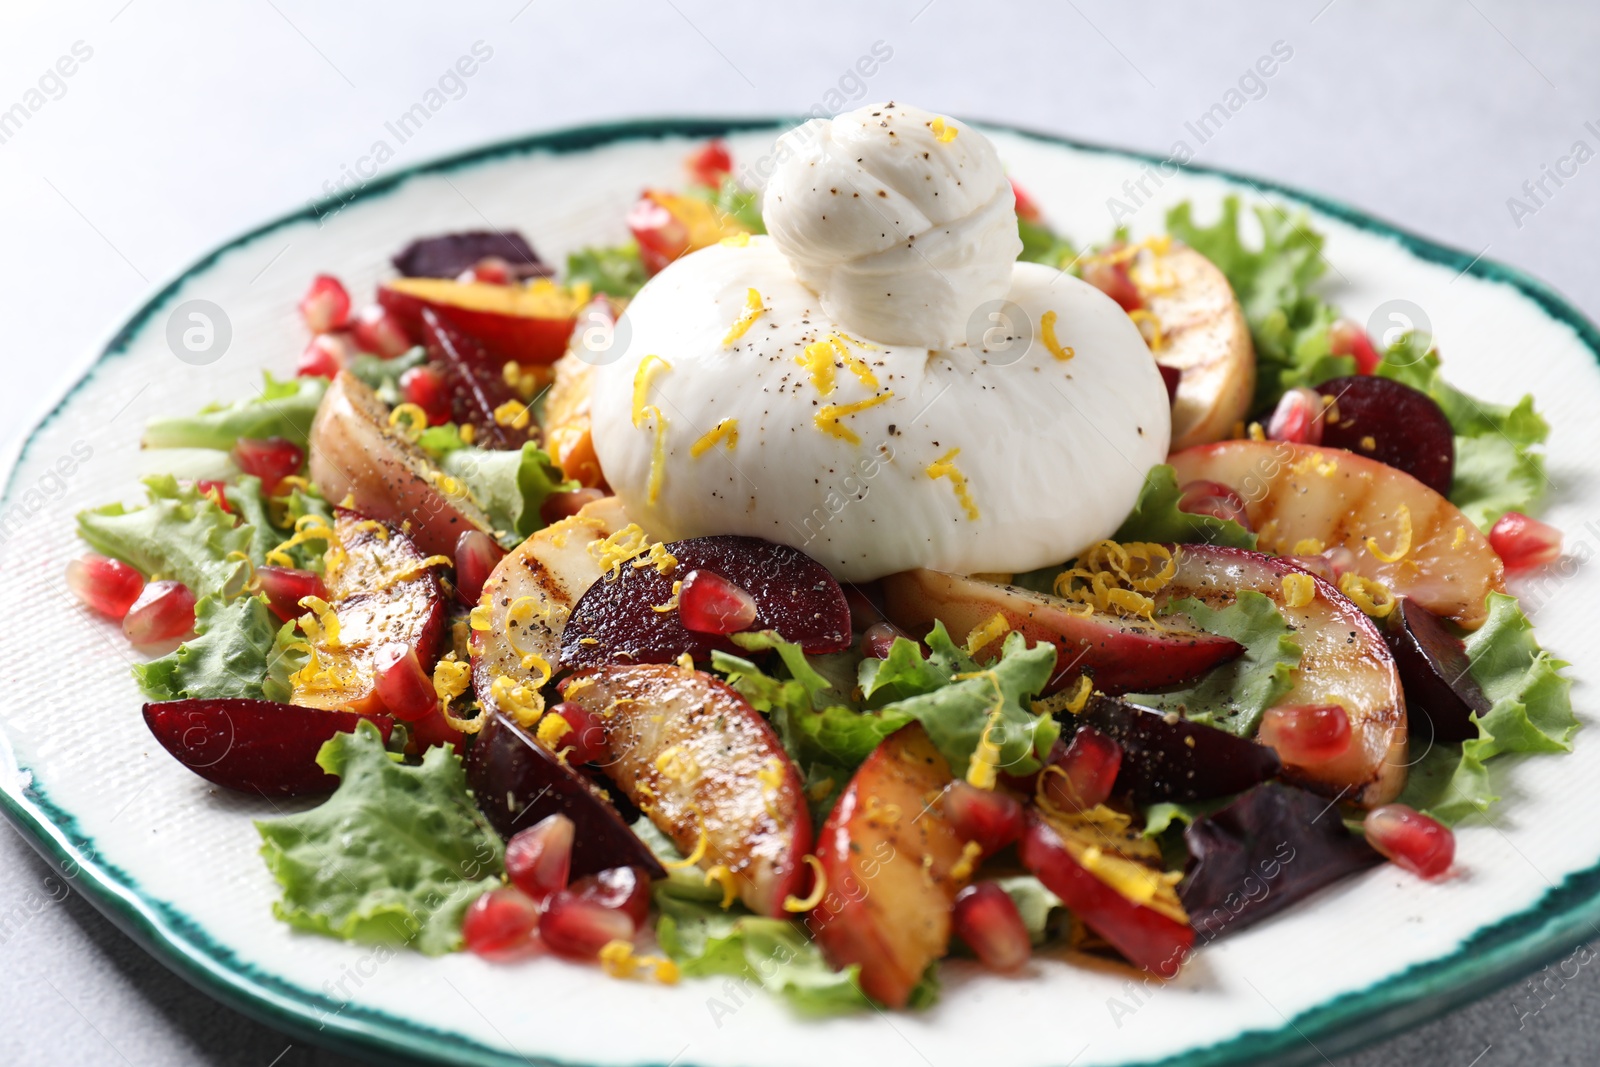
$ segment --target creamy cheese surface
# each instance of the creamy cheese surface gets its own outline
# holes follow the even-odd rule
[[[1132,508],[1147,470],[1165,458],[1171,425],[1166,390],[1139,330],[1110,298],[1072,276],[1034,264],[1013,265],[1007,296],[1026,323],[992,323],[979,346],[896,346],[867,341],[825,310],[772,239],[756,237],[741,246],[719,245],[683,257],[649,282],[626,311],[632,338],[623,359],[596,370],[592,405],[595,448],[608,480],[633,516],[657,538],[744,533],[794,545],[825,564],[843,581],[863,581],[919,566],[955,572],[1016,572],[1060,562],[1114,531]]]

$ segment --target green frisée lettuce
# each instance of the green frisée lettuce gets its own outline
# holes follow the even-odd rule
[[[158,701],[192,698],[286,699],[287,693],[275,686],[273,695],[268,696],[269,662],[274,652],[279,623],[260,596],[245,596],[226,601],[209,595],[196,602],[195,635],[170,654],[132,668],[139,686],[149,700]]]
[[[263,840],[262,855],[283,891],[273,914],[296,928],[369,945],[408,946],[432,957],[461,947],[461,922],[466,909],[478,896],[500,884],[504,847],[470,797],[460,759],[447,745],[430,748],[418,767],[401,763],[387,751],[377,727],[363,721],[353,733],[336,735],[321,748],[317,764],[341,779],[338,789],[322,805],[306,812],[255,824]]]
[[[150,579],[172,579],[185,583],[197,598],[238,595],[250,575],[249,553],[257,538],[251,525],[234,526],[234,517],[192,487],[181,487],[170,474],[144,478],[149,504],[131,510],[118,503],[78,513],[77,523],[80,536],[99,554],[125,561]]]
[[[626,299],[635,295],[648,279],[637,245],[633,241],[619,246],[586,248],[569,254],[566,263],[566,285],[588,283],[595,292]]]
[[[459,480],[489,516],[496,529],[505,532],[508,543],[515,544],[542,527],[541,508],[550,494],[578,489],[580,484],[567,478],[545,451],[530,441],[519,450],[485,450],[464,443],[457,425],[449,423],[425,429],[416,442],[446,473]]]
[[[230,450],[239,438],[282,437],[305,449],[313,417],[329,383],[321,377],[302,377],[279,381],[267,371],[264,385],[258,395],[228,404],[213,405],[192,416],[158,418],[147,424],[142,443],[147,448],[185,447]]]
[[[1189,687],[1157,694],[1132,694],[1127,699],[1141,705],[1179,712],[1191,721],[1210,724],[1241,737],[1253,737],[1264,711],[1292,688],[1302,650],[1273,600],[1254,590],[1241,590],[1234,602],[1218,609],[1191,597],[1171,603],[1167,612],[1186,615],[1199,629],[1233,639],[1246,649],[1238,658],[1214,668]]]
[[[1119,542],[1143,542],[1205,544],[1254,550],[1257,546],[1257,536],[1236,521],[1182,511],[1178,506],[1181,495],[1174,467],[1161,463],[1153,467],[1146,475],[1142,489],[1133,509],[1112,538]]]
[[[1488,599],[1489,619],[1465,639],[1471,674],[1491,702],[1490,712],[1476,720],[1480,736],[1457,745],[1434,744],[1412,769],[1401,800],[1449,824],[1472,814],[1485,812],[1498,800],[1485,762],[1504,753],[1549,753],[1570,751],[1572,737],[1579,724],[1572,711],[1569,680],[1560,673],[1568,664],[1539,648],[1531,623],[1512,596],[1491,592]]]

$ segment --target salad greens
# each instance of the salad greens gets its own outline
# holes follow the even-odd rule
[[[465,444],[455,424],[446,424],[425,429],[416,442],[447,474],[459,480],[489,516],[497,531],[504,531],[511,547],[544,526],[539,512],[550,494],[578,489],[580,484],[567,478],[545,451],[530,441],[519,450],[486,450]]]
[[[569,254],[566,264],[566,275],[569,285],[586,283],[596,292],[619,298],[628,299],[635,295],[649,277],[641,261],[638,245],[630,241],[623,245],[607,247],[590,247]]]
[[[429,749],[418,766],[405,765],[387,751],[377,727],[363,721],[353,733],[337,735],[322,747],[317,764],[342,780],[336,792],[320,806],[303,813],[255,823],[263,840],[262,855],[284,892],[273,914],[296,928],[363,943],[413,947],[427,956],[458,950],[464,911],[480,894],[498,885],[503,868],[503,844],[471,800],[460,758],[446,745]]]
[[[198,598],[238,595],[250,575],[249,551],[255,540],[253,528],[234,525],[234,518],[192,486],[182,487],[172,475],[154,475],[144,479],[149,504],[130,510],[119,503],[81,512],[77,517],[78,533],[97,553],[129,563],[150,579],[165,578],[183,582]]]
[[[196,603],[195,635],[170,654],[134,667],[135,677],[148,700],[156,701],[203,697],[287,700],[288,690],[275,685],[273,695],[268,696],[269,667],[277,651],[278,622],[261,596],[243,596],[227,601],[209,595]]]
[[[1166,463],[1154,467],[1147,473],[1143,487],[1131,513],[1112,538],[1120,542],[1143,542],[1208,544],[1253,550],[1257,547],[1257,536],[1236,521],[1179,510],[1178,503],[1181,497],[1174,468]]]
[[[193,416],[157,418],[147,424],[142,444],[148,448],[188,448],[231,449],[239,438],[258,438],[281,437],[305,449],[314,415],[329,382],[320,377],[299,377],[281,381],[265,371],[265,383],[258,395],[228,404],[213,404]]]

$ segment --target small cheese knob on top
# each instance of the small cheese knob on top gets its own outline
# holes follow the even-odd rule
[[[830,119],[814,119],[779,140],[779,164],[765,190],[764,218],[767,229],[802,283],[816,294],[827,315],[860,337],[879,343],[941,349],[965,343],[970,320],[982,304],[1005,298],[1012,282],[1012,268],[1021,250],[1014,209],[1014,194],[992,143],[985,136],[930,112],[891,103],[867,107]]]

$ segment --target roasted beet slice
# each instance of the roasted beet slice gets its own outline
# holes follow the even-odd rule
[[[364,717],[353,713],[239,698],[147,702],[143,707],[144,720],[158,742],[182,764],[213,783],[236,791],[278,797],[330,794],[338,785],[340,779],[323,771],[315,761],[322,744],[340,733],[353,732],[362,720],[376,724],[387,743],[395,722],[384,714]]]
[[[1091,725],[1121,745],[1124,754],[1112,793],[1130,796],[1135,803],[1146,804],[1167,801],[1185,803],[1235,794],[1276,776],[1282,765],[1273,750],[1214,727],[1097,693],[1091,697],[1082,714],[1067,721]]]
[[[471,424],[475,429],[474,444],[485,449],[512,450],[537,439],[538,428],[530,410],[523,418],[516,418],[515,409],[504,408],[510,402],[523,403],[513,392],[503,376],[502,365],[495,362],[478,342],[447,323],[431,307],[421,310],[423,340],[432,363],[444,376],[454,421],[461,425]],[[496,417],[498,411],[506,411],[505,417]]]
[[[393,265],[405,276],[418,277],[455,278],[485,258],[494,257],[505,261],[516,279],[550,276],[554,271],[543,263],[522,235],[514,231],[469,231],[416,239],[392,259]]]
[[[575,879],[615,867],[643,867],[652,879],[664,877],[666,872],[608,799],[608,793],[578,769],[569,767],[504,715],[492,714],[466,757],[466,775],[479,807],[497,831],[506,839],[552,814],[563,813],[576,824],[570,876]]]
[[[1336,407],[1324,421],[1321,444],[1363,455],[1410,474],[1444,496],[1450,492],[1454,462],[1454,434],[1449,421],[1437,403],[1420,391],[1395,380],[1365,375],[1356,375],[1329,380],[1316,388],[1321,395],[1336,399]]]
[[[1385,637],[1393,653],[1406,698],[1413,743],[1430,735],[1437,741],[1455,742],[1476,738],[1480,733],[1469,717],[1475,712],[1480,718],[1491,710],[1491,703],[1470,672],[1470,662],[1463,644],[1442,619],[1408,597],[1402,597],[1388,619]]]
[[[1337,808],[1326,798],[1282,783],[1266,783],[1253,788],[1219,811],[1199,817],[1185,831],[1184,839],[1190,855],[1179,895],[1195,930],[1206,943],[1225,932],[1234,932],[1277,912],[1348,875],[1379,863],[1383,858],[1360,837],[1347,830]]]
[[[623,562],[617,575],[595,582],[575,605],[562,635],[561,660],[564,667],[585,667],[616,663],[662,663],[675,661],[686,652],[703,661],[715,650],[740,651],[727,637],[687,629],[678,610],[655,610],[674,601],[673,585],[697,570],[708,570],[741,588],[753,598],[758,612],[748,631],[772,630],[811,653],[840,652],[851,644],[851,611],[839,585],[826,568],[798,550],[755,537],[722,535],[672,542],[664,547],[678,562],[664,573],[640,560]]]

